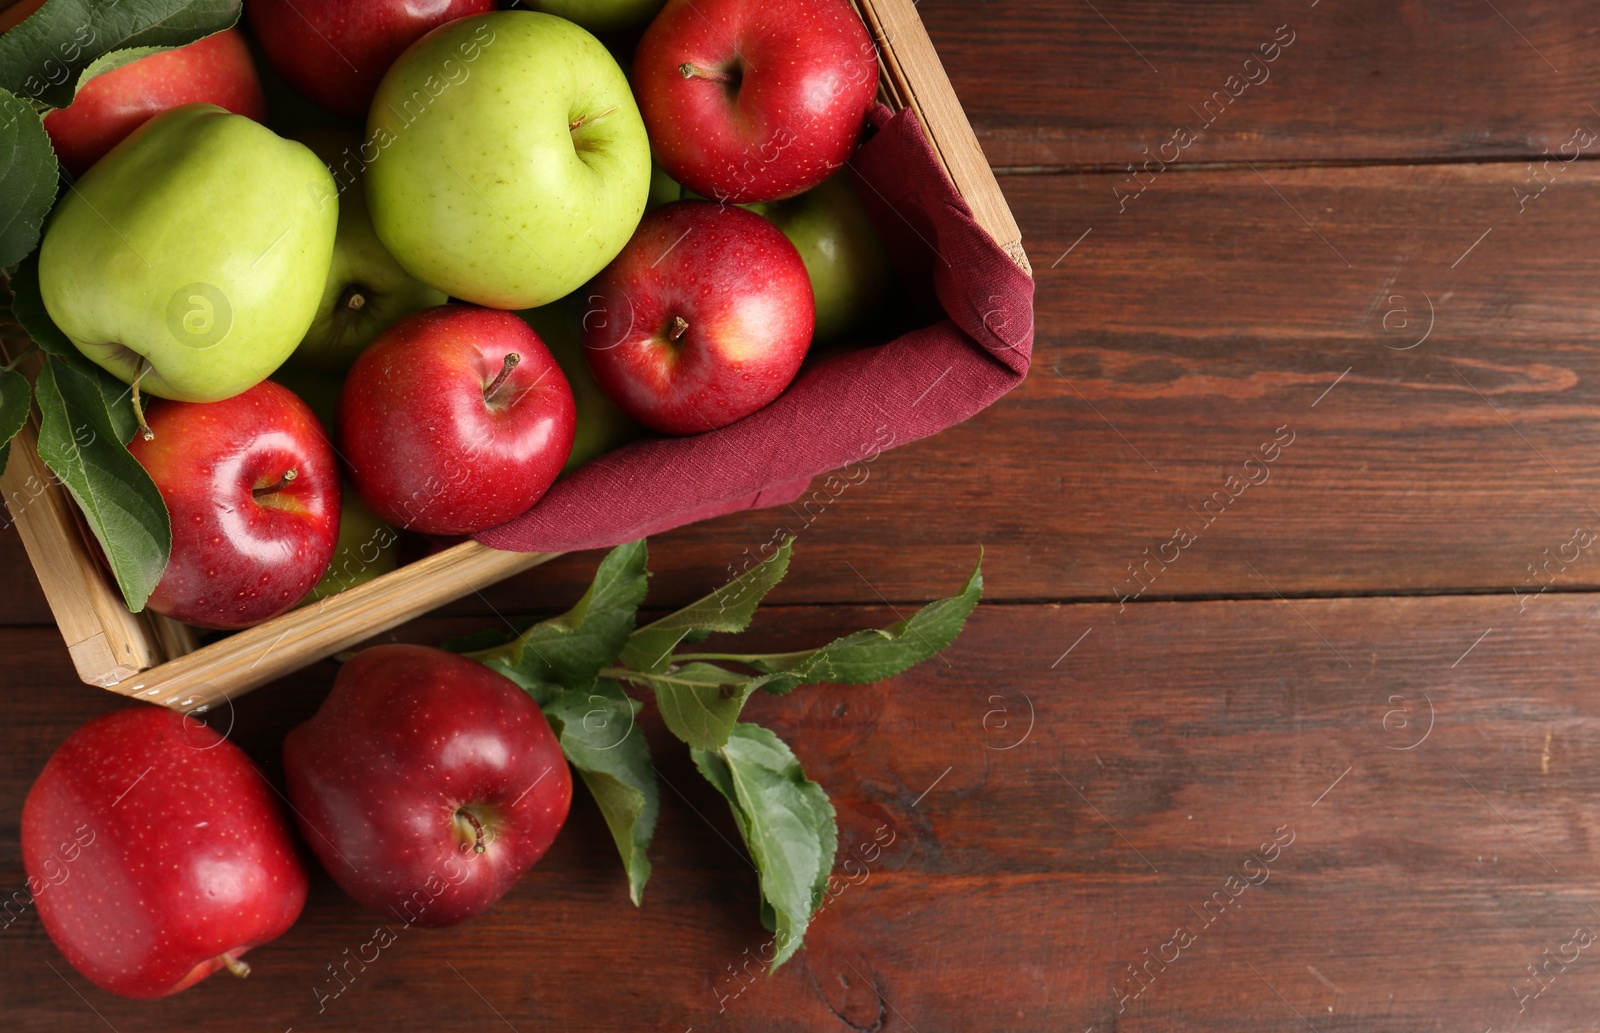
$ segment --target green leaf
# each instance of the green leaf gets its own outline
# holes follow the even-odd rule
[[[32,340],[44,351],[63,358],[79,355],[77,349],[52,320],[44,305],[38,279],[38,256],[35,252],[22,261],[9,280],[8,287],[12,295],[10,306],[14,318]]]
[[[11,441],[27,420],[32,401],[32,388],[25,376],[13,370],[0,371],[0,471],[4,470],[9,457],[9,448]]]
[[[633,630],[637,608],[644,597],[648,579],[646,546],[643,539],[616,547],[601,562],[591,585],[576,605],[565,614],[533,624],[515,640],[502,646],[468,654],[522,684],[557,683],[571,688],[586,685],[619,654]]]
[[[564,753],[596,800],[618,849],[628,879],[630,899],[637,906],[642,903],[642,893],[652,869],[646,854],[659,813],[659,792],[646,738],[634,723],[642,704],[630,699],[615,682],[601,679],[587,689],[564,689],[543,709],[556,731]]]
[[[0,87],[59,108],[70,104],[82,74],[104,56],[126,49],[167,48],[182,46],[232,26],[238,19],[242,0],[47,0],[43,7],[0,37]]]
[[[670,662],[670,652],[687,637],[714,632],[741,632],[748,626],[762,600],[785,576],[791,556],[793,538],[788,538],[772,556],[701,599],[634,632],[619,659],[622,665],[640,671],[664,670]]]
[[[770,969],[775,970],[800,948],[811,917],[823,901],[838,842],[835,813],[824,789],[807,778],[789,747],[771,731],[755,724],[739,723],[721,751],[692,750],[692,756],[701,773],[727,798],[759,873],[764,917],[771,920],[776,950]]]
[[[820,682],[866,684],[894,676],[939,653],[955,640],[982,595],[981,553],[979,561],[960,594],[928,604],[907,620],[900,621],[884,629],[869,629],[845,636],[815,651],[754,658],[751,662],[758,670],[775,674],[779,677],[762,686],[776,695],[791,690],[795,684]]]
[[[163,500],[150,477],[124,446],[97,380],[54,356],[47,358],[35,384],[41,419],[38,455],[70,491],[103,549],[131,611],[141,611],[165,568],[171,548],[170,522]]]
[[[658,708],[669,731],[693,748],[704,750],[718,750],[726,743],[753,688],[751,676],[734,672],[705,662],[693,662],[668,672],[642,677],[655,692]]]
[[[38,112],[27,102],[0,87],[0,200],[0,267],[13,266],[37,247],[45,218],[54,202],[58,181],[58,162]],[[11,33],[0,35],[0,47],[10,37]]]
[[[108,52],[95,59],[79,74],[74,89],[74,97],[91,79],[143,58],[172,49],[170,46],[145,46],[120,49]]]
[[[12,315],[34,343],[43,351],[93,382],[101,395],[119,442],[130,442],[137,425],[129,386],[101,367],[87,359],[55,324],[45,308],[39,289],[37,270],[38,258],[36,252],[23,261],[10,278],[9,287],[13,295],[11,302]]]
[[[440,648],[453,652],[462,653],[483,652],[512,642],[528,628],[539,621],[537,617],[512,620],[510,629],[503,627],[492,627],[444,639],[440,644]]]

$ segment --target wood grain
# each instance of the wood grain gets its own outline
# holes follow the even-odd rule
[[[795,648],[871,623],[954,589],[985,546],[988,600],[942,659],[875,687],[812,687],[749,712],[793,743],[809,772],[833,792],[846,851],[837,870],[851,885],[818,919],[807,948],[772,978],[735,975],[766,938],[755,918],[756,882],[722,806],[651,711],[641,720],[667,787],[643,908],[627,904],[610,836],[581,796],[555,849],[494,912],[456,931],[409,930],[324,1011],[313,994],[375,925],[324,877],[286,938],[254,952],[247,984],[217,977],[169,1001],[126,1003],[97,991],[63,963],[31,911],[0,931],[0,1008],[18,1031],[371,1030],[1567,1030],[1592,1024],[1593,949],[1529,975],[1582,929],[1600,932],[1600,571],[1581,531],[1600,531],[1593,226],[1600,184],[1590,166],[1431,165],[1554,152],[1580,125],[1595,129],[1597,30],[1584,6],[1525,0],[918,4],[978,137],[993,163],[1103,170],[1001,180],[1038,278],[1035,374],[1017,393],[935,439],[885,453],[864,483],[825,503],[736,515],[653,538],[651,602],[680,604],[715,586],[781,529],[798,535],[794,569],[752,632],[753,645]],[[0,883],[22,888],[17,822],[28,785],[55,746],[88,716],[134,703],[77,683],[55,627],[1,628]],[[595,553],[562,557],[382,637],[431,642],[527,612],[568,607],[594,571]],[[278,750],[285,731],[314,711],[336,670],[331,661],[282,679],[209,717],[282,784]],[[1181,164],[1232,168],[1157,168],[1133,179],[1125,163],[1142,160],[1283,23],[1297,32],[1265,82],[1243,91]],[[0,567],[19,584],[0,601],[0,624],[48,624],[14,536],[0,537]],[[1270,468],[1210,521],[1196,511],[1230,476]],[[844,866],[882,828],[895,842],[866,868]],[[1140,565],[1185,526],[1197,532],[1176,560]],[[1295,436],[1268,465],[1244,466],[1280,426]]]
[[[98,561],[92,539],[67,492],[37,456],[37,417],[15,439],[17,458],[0,473],[0,490],[82,681],[186,710],[238,696],[281,674],[330,655],[361,639],[543,562],[550,557],[496,553],[470,541],[352,589],[226,637],[216,637],[198,650],[194,631],[156,613],[129,613],[117,588]],[[855,0],[876,42],[884,72],[883,95],[891,106],[916,110],[940,160],[979,224],[1026,273],[1031,271],[1018,229],[916,13],[914,0]],[[17,332],[0,341],[0,354],[23,354],[32,346]],[[25,367],[36,374],[42,360],[30,353]]]
[[[1284,170],[1168,172],[1120,215],[1105,176],[1005,177],[1038,270],[1036,368],[1023,387],[971,422],[876,459],[865,482],[814,504],[736,515],[659,537],[653,599],[683,603],[720,583],[782,529],[797,533],[797,562],[775,599],[789,603],[929,600],[952,591],[984,545],[997,599],[1108,600],[1138,587],[1126,568],[1159,553],[1181,525],[1199,539],[1149,582],[1145,597],[1412,592],[1577,590],[1600,586],[1600,567],[1586,551],[1575,564],[1543,566],[1580,528],[1600,525],[1600,478],[1591,459],[1600,449],[1600,356],[1592,328],[1600,324],[1590,228],[1600,217],[1600,173],[1579,161],[1520,211],[1514,188],[1528,187],[1523,166],[1483,165]],[[594,567],[591,555],[559,560],[453,605],[447,612],[487,615],[561,608],[574,600]],[[1196,511],[1282,425],[1296,435],[1265,483],[1246,491],[1208,526]],[[26,617],[25,600],[13,598],[6,620]]]
[[[549,857],[484,919],[449,932],[411,930],[320,1017],[310,988],[335,989],[324,967],[369,938],[373,922],[320,876],[302,922],[282,941],[253,953],[249,983],[218,978],[168,1001],[138,1004],[109,998],[60,964],[31,913],[0,933],[0,1003],[18,1030],[91,1029],[94,1017],[48,962],[120,1031],[224,1028],[216,1016],[247,1013],[256,1029],[430,1030],[498,1025],[485,1000],[519,1030],[842,1030],[830,1008],[862,1028],[919,1030],[1282,1030],[1298,1025],[1292,1007],[1321,1030],[1574,1029],[1587,1019],[1600,971],[1585,953],[1519,1016],[1513,985],[1580,926],[1600,931],[1596,821],[1585,801],[1600,789],[1600,701],[1589,685],[1600,650],[1600,600],[1551,598],[1510,619],[1500,599],[1449,597],[1143,604],[1135,606],[984,606],[945,657],[877,687],[814,687],[752,702],[750,715],[778,730],[835,798],[847,852],[887,825],[895,837],[876,862],[837,869],[852,884],[819,919],[808,948],[789,966],[741,991],[728,970],[765,939],[755,919],[755,884],[725,813],[651,715],[644,724],[668,784],[644,908],[628,905],[606,831],[585,799]],[[82,686],[63,688],[71,673],[46,629],[0,631],[0,646],[14,659],[8,721],[0,736],[0,883],[22,883],[15,828],[26,786],[55,745],[85,716],[126,703]],[[315,707],[333,669],[322,663],[210,717],[278,777],[277,743]],[[796,608],[766,614],[753,637],[773,649],[802,645],[893,614],[879,608]],[[1135,965],[1187,925],[1197,941],[1118,1011]],[[431,642],[474,621],[408,624],[403,637]],[[1292,841],[1252,864],[1274,837]],[[1227,892],[1229,875],[1260,884]]]
[[[1007,206],[986,159],[917,12],[915,0],[856,0],[858,9],[876,42],[881,70],[880,91],[891,108],[914,110],[937,156],[959,193],[971,208],[976,222],[993,237],[1025,272],[1032,273],[1014,216]]]
[[[1600,219],[1600,174],[1579,161],[1519,213],[1522,166],[1482,165],[1283,170],[1169,172],[1120,216],[1105,176],[1004,177],[1038,269],[1036,364],[1024,386],[967,424],[882,456],[864,483],[823,504],[737,515],[658,538],[657,599],[693,599],[783,528],[797,532],[796,563],[775,597],[788,602],[923,600],[947,593],[984,545],[995,599],[1102,599],[1139,589],[1131,574],[1186,526],[1198,540],[1148,568],[1145,597],[1418,592],[1579,590],[1600,586],[1600,563],[1571,545],[1550,567],[1578,528],[1600,529],[1600,356],[1592,226]],[[505,610],[543,606],[549,592],[574,593],[594,560],[574,556],[484,594],[488,603]],[[1295,436],[1261,482],[1222,507],[1200,510],[1281,426]]]
[[[1326,0],[1318,4],[1246,0],[1225,4],[1164,0],[991,0],[981,4],[921,4],[920,13],[991,163],[998,167],[1105,166],[1119,171],[1158,149],[1178,127],[1207,128],[1180,159],[1186,162],[1350,162],[1523,158],[1555,151],[1579,123],[1600,130],[1594,109],[1600,76],[1596,23],[1588,6],[1555,0]],[[1261,48],[1285,24],[1296,38],[1271,64],[1260,65]],[[1218,92],[1227,114],[1202,123],[1196,109]],[[1228,87],[1229,76],[1257,78],[1259,85]]]

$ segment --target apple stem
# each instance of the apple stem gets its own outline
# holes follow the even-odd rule
[[[252,972],[250,967],[245,961],[226,953],[222,955],[223,966],[234,976],[241,979],[246,977]]]
[[[154,440],[155,435],[152,429],[147,424],[143,411],[140,390],[140,382],[142,378],[151,368],[148,360],[141,360],[140,368],[131,384],[131,402],[137,425],[144,441]]]
[[[268,495],[274,494],[287,488],[298,476],[296,468],[289,468],[283,473],[278,482],[269,486],[252,488],[252,495],[253,499],[260,499]]]
[[[485,390],[485,402],[488,403],[493,401],[496,394],[509,377],[512,371],[521,361],[520,354],[512,352],[504,357],[503,365],[498,375]]]
[[[345,302],[345,307],[350,310],[357,311],[363,308],[366,303],[366,299],[363,293],[357,288],[353,288]]]
[[[615,105],[596,114],[583,116],[569,123],[569,131],[575,131],[590,122],[599,120],[613,113],[618,110],[619,105]]]
[[[14,359],[0,367],[0,372],[9,372],[13,370],[25,359],[31,354],[39,348],[36,344],[30,342],[24,350]]]
[[[685,62],[679,66],[680,74],[686,79],[694,78],[696,77],[727,84],[733,84],[738,81],[738,77],[728,72],[705,69],[699,67],[690,62]]]
[[[689,327],[689,323],[680,316],[674,316],[673,320],[668,332],[668,336],[671,341],[675,343],[681,342]]]
[[[476,816],[469,810],[464,807],[457,810],[457,817],[463,819],[473,828],[475,835],[475,841],[472,848],[475,854],[483,854],[486,849],[483,826]]]

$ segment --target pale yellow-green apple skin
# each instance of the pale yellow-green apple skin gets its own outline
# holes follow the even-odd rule
[[[651,21],[664,5],[665,0],[529,0],[527,5],[531,10],[541,11],[565,18],[595,32],[611,32],[639,28]]]
[[[581,295],[539,308],[515,313],[531,326],[551,352],[567,378],[573,394],[576,420],[573,445],[562,471],[563,475],[599,456],[643,435],[646,431],[614,404],[599,387],[584,357],[580,326],[583,316]]]
[[[888,255],[856,193],[847,171],[841,171],[811,190],[790,199],[744,206],[760,214],[782,230],[799,251],[812,283],[816,306],[815,342],[823,343],[837,340],[869,320],[889,289],[893,274]]]
[[[332,128],[309,130],[296,136],[332,169],[338,186],[338,225],[330,269],[315,320],[291,358],[291,364],[342,373],[385,328],[411,312],[444,304],[448,296],[409,275],[382,245],[371,223],[360,166],[361,138],[356,134]]]
[[[610,262],[628,241],[644,210],[650,179],[649,142],[625,75],[603,45],[582,28],[556,16],[527,11],[501,11],[448,23],[419,40],[395,62],[380,85],[368,121],[366,188],[373,225],[388,250],[410,274],[458,299],[507,311],[545,305],[575,290]]]
[[[324,164],[304,145],[283,139],[251,120],[209,104],[176,107],[150,120],[111,151],[63,196],[47,226],[39,257],[40,288],[49,316],[85,355],[129,384],[144,370],[139,386],[146,393],[189,402],[219,401],[241,393],[268,377],[294,350],[313,321],[328,276],[338,216],[332,178]]]

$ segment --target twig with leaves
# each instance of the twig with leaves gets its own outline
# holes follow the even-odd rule
[[[640,904],[650,869],[647,852],[659,811],[659,795],[648,745],[635,726],[643,705],[628,690],[652,697],[667,729],[689,747],[696,768],[726,798],[760,878],[762,923],[775,936],[774,970],[800,949],[807,926],[823,900],[838,843],[834,809],[822,787],[808,779],[788,745],[768,728],[739,720],[745,703],[757,689],[779,697],[806,683],[864,684],[895,676],[951,645],[982,595],[981,559],[959,594],[930,604],[887,628],[862,630],[813,649],[772,654],[694,651],[713,633],[738,633],[747,629],[761,601],[786,574],[792,550],[791,538],[771,557],[705,597],[640,628],[635,623],[649,580],[644,540],[617,547],[603,559],[589,589],[571,611],[520,627],[514,636],[494,631],[445,644],[506,675],[529,692],[545,711],[568,759],[593,795],[617,844],[634,904]]]

